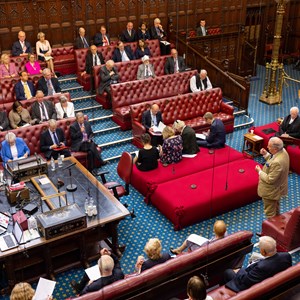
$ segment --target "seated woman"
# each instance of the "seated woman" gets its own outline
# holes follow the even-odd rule
[[[26,70],[29,75],[37,75],[42,73],[42,71],[40,65],[38,61],[36,61],[35,56],[33,53],[29,53],[28,56],[28,61],[25,65]]]
[[[148,259],[146,261],[143,256],[139,256],[136,263],[135,268],[138,273],[142,272],[153,267],[154,266],[158,264],[164,263],[166,261],[171,258],[168,252],[161,252],[162,248],[161,241],[157,238],[151,238],[146,244],[144,250],[147,255]]]
[[[160,150],[160,160],[163,165],[166,166],[169,164],[179,162],[182,158],[182,152],[183,148],[182,143],[182,139],[180,135],[175,135],[174,131],[171,127],[167,126],[163,129],[162,134],[164,140],[162,146],[159,146]]]
[[[138,46],[135,52],[135,58],[138,59],[139,59],[145,56],[146,55],[150,57],[151,57],[151,53],[150,50],[143,39],[140,39],[138,42]]]
[[[47,65],[47,68],[49,68],[54,76],[56,77],[54,69],[53,57],[51,56],[52,50],[49,41],[45,39],[45,35],[43,32],[39,32],[37,36],[38,41],[36,43],[36,52],[38,56],[38,59],[42,61],[46,61]]]
[[[17,76],[18,76],[16,68],[14,63],[12,62],[10,62],[10,58],[8,54],[2,54],[1,57],[0,74],[0,78],[11,78]]]
[[[11,128],[15,129],[19,127],[21,127],[25,125],[33,125],[37,123],[37,121],[36,119],[32,120],[28,110],[24,108],[23,107],[20,101],[15,101],[13,104],[12,109],[9,113],[9,116],[8,116]]]
[[[150,33],[148,29],[147,24],[145,22],[141,22],[140,26],[138,30],[138,39],[141,40],[141,39],[145,41],[145,40],[149,40],[150,38]]]
[[[3,165],[4,165],[8,164],[6,163],[20,158],[25,158],[29,156],[30,155],[30,151],[28,147],[22,138],[17,138],[16,136],[13,132],[9,132],[5,135],[5,139],[1,144],[2,148],[1,149],[1,157],[3,161]]]
[[[137,168],[141,171],[149,171],[157,168],[158,166],[159,153],[157,149],[151,145],[151,139],[150,134],[146,133],[141,136],[141,140],[143,145],[143,149],[140,149],[137,157],[135,157],[133,162],[135,163]]]
[[[57,119],[62,119],[66,118],[75,117],[74,109],[74,105],[72,102],[68,101],[67,96],[66,98],[63,94],[60,98],[60,102],[59,102],[55,104],[55,108],[57,115]]]

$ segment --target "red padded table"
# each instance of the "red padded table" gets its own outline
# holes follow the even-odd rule
[[[262,130],[268,129],[270,128],[276,131],[277,133],[279,130],[279,125],[277,122],[273,122],[262,126],[257,127],[253,127],[248,130],[254,129],[254,134],[259,136],[263,138],[264,140],[262,146],[263,148],[267,149],[267,147],[269,139],[275,135],[275,132],[268,134],[264,133]]]
[[[243,154],[240,152],[228,146],[224,148],[214,150],[214,154],[209,154],[209,150],[206,148],[201,148],[199,152],[196,157],[192,158],[184,158],[178,163],[170,165],[164,168],[160,162],[157,169],[151,171],[143,172],[137,169],[135,165],[133,167],[132,177],[131,181],[131,185],[136,188],[139,192],[147,198],[149,197],[154,186],[161,183],[179,178],[188,175],[211,168],[214,166],[219,166],[223,164],[227,164],[228,162],[243,158]]]
[[[286,149],[289,155],[290,161],[290,167],[292,171],[298,174],[300,174],[300,147],[296,145],[288,145]]]
[[[257,194],[258,175],[255,170],[256,162],[249,159],[240,159],[217,167],[180,178],[157,185],[151,197],[151,203],[174,224],[174,229],[178,230],[184,227],[220,214],[237,208],[255,201],[259,198]],[[243,174],[239,171],[243,169]],[[191,187],[196,184],[196,188]]]

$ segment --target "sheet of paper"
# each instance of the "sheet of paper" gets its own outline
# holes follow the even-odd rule
[[[182,157],[188,158],[192,158],[196,157],[197,154],[183,154]]]
[[[33,299],[36,300],[47,300],[48,298],[49,295],[50,297],[53,293],[56,283],[55,281],[52,281],[41,277],[39,280],[36,290],[35,295]]]
[[[152,128],[154,133],[161,133],[166,126],[164,123],[160,122],[159,122],[158,126],[153,126]]]
[[[50,181],[48,177],[41,177],[43,178],[39,178],[39,180],[42,186],[43,185],[50,183]]]
[[[194,234],[192,234],[186,239],[193,243],[198,245],[201,246],[206,242],[209,241],[208,239],[201,236]]]
[[[22,238],[21,243],[25,243],[38,238],[40,237],[40,235],[38,231],[39,230],[33,229],[29,230],[27,230],[23,231],[23,234]]]
[[[196,133],[196,138],[203,139],[201,140],[206,140],[206,136],[204,134],[200,133]]]
[[[99,279],[100,277],[101,279],[101,276],[99,268],[97,264],[95,266],[85,269],[86,274],[88,275],[89,279],[94,281]]]

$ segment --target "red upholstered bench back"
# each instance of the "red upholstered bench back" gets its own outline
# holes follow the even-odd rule
[[[55,61],[56,57],[62,56],[65,55],[74,54],[74,50],[73,46],[68,46],[64,47],[52,48],[52,57],[53,55]]]
[[[25,65],[27,61],[27,56],[16,56],[14,57],[10,57],[10,61],[15,63],[16,69],[18,73],[21,71],[25,70]]]

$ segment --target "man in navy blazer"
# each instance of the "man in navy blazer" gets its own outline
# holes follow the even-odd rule
[[[200,146],[210,148],[220,148],[225,147],[226,139],[226,134],[225,127],[223,123],[220,119],[217,119],[213,118],[213,114],[211,112],[207,112],[206,114],[205,112],[204,118],[207,123],[211,125],[210,130],[207,132],[202,133],[207,136],[205,140],[197,140],[197,144]]]
[[[44,76],[40,78],[38,82],[38,90],[44,91],[43,92],[45,96],[50,96],[61,92],[61,90],[58,79],[54,77],[51,77],[51,70],[47,68],[45,68],[42,73],[43,75]]]
[[[120,40],[125,43],[133,42],[137,41],[137,34],[135,30],[133,28],[133,24],[132,22],[128,22],[127,24],[127,28],[121,33]]]
[[[276,246],[276,241],[272,237],[264,236],[259,239],[259,244],[260,252],[263,258],[256,261],[251,264],[246,268],[242,268],[238,270],[227,269],[224,274],[224,278],[226,287],[236,292],[248,289],[255,284],[260,282],[272,276],[289,268],[292,264],[292,259],[290,254],[286,252],[277,253]]]
[[[124,43],[121,41],[119,41],[118,44],[118,46],[114,51],[112,59],[115,62],[119,62],[133,60],[135,59],[135,57],[132,51],[130,46],[124,46]]]
[[[20,71],[20,81],[17,82],[14,87],[16,98],[16,100],[28,100],[34,97],[36,92],[33,83],[30,81],[28,81],[28,75],[26,71],[22,71],[21,73]],[[25,90],[25,88],[26,84],[28,86],[30,93],[30,95],[26,95]]]
[[[105,26],[101,26],[100,28],[100,32],[96,33],[94,37],[94,43],[97,47],[100,46],[106,46],[110,45],[110,38],[109,34],[107,34]]]
[[[33,52],[31,46],[31,44],[24,39],[26,39],[26,35],[24,31],[20,31],[18,34],[18,38],[19,40],[15,42],[14,43],[12,47],[12,56],[27,56],[28,54]]]

